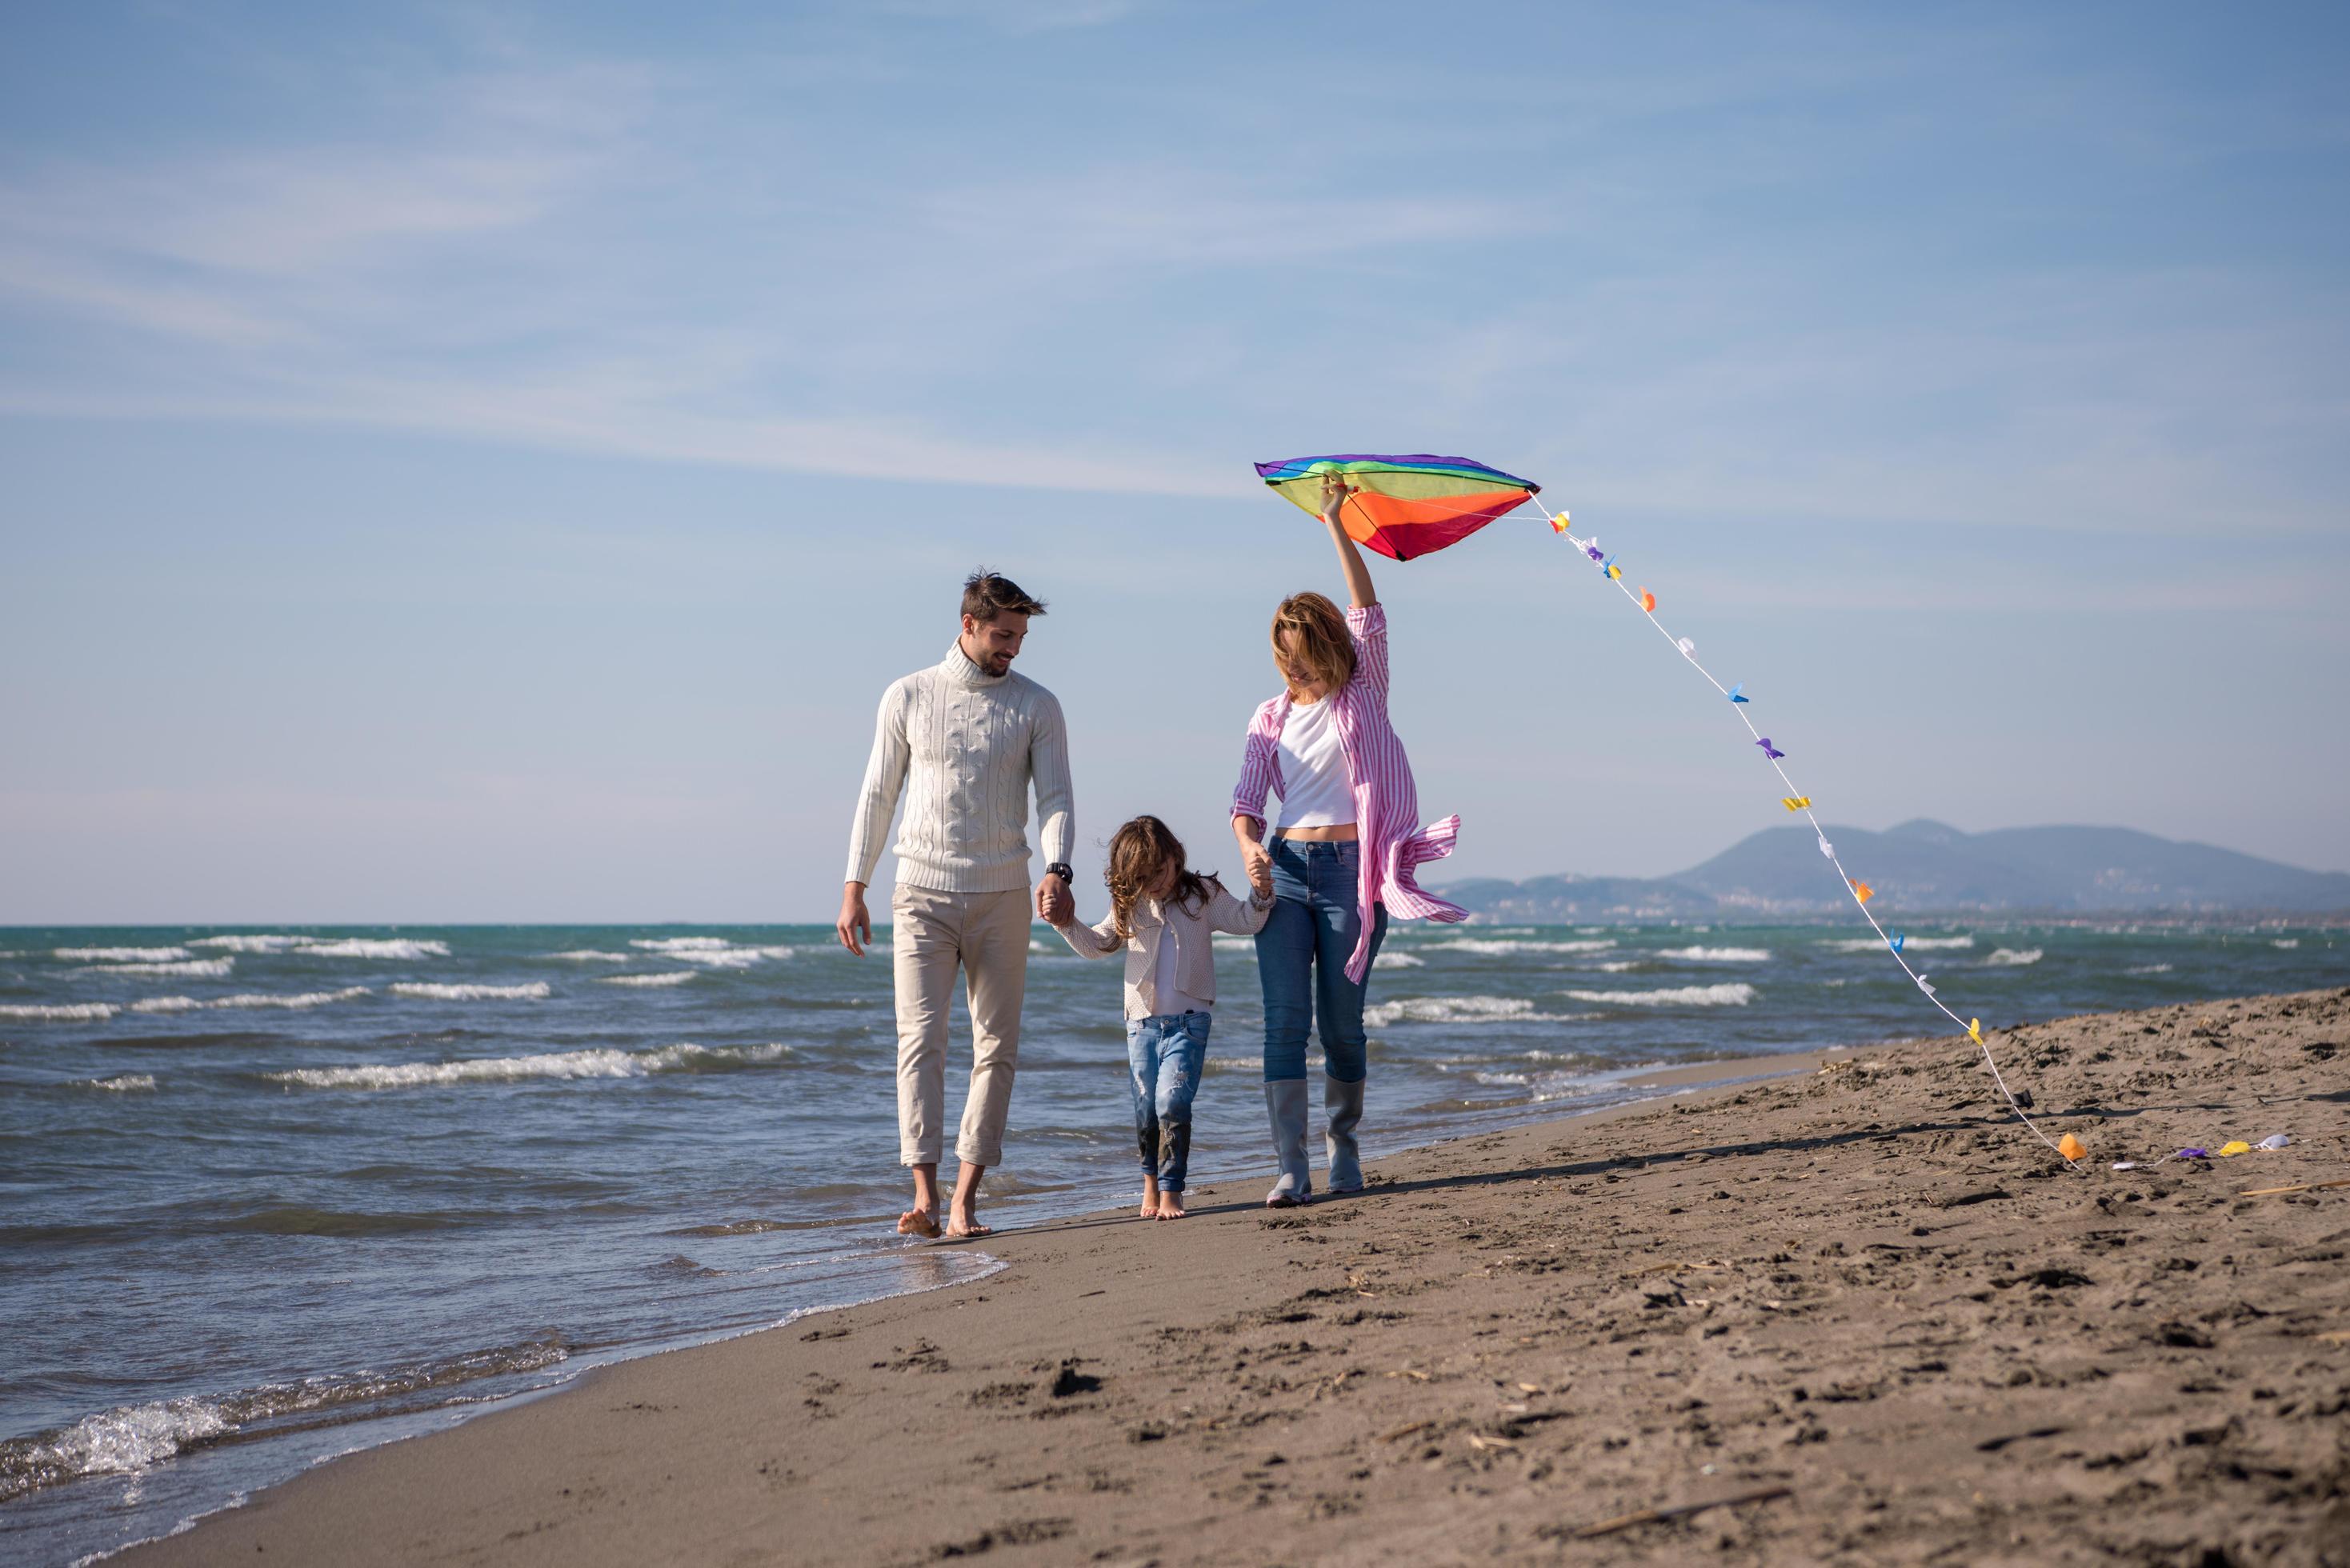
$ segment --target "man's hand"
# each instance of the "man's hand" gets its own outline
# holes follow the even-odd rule
[[[870,921],[864,898],[864,884],[850,882],[846,884],[839,915],[836,924],[836,933],[840,944],[853,954],[862,956],[872,941]]]
[[[1074,898],[1067,883],[1055,874],[1048,873],[1036,884],[1035,905],[1038,916],[1056,929],[1066,926],[1075,919]]]

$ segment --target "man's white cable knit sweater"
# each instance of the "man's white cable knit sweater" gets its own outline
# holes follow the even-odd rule
[[[1064,720],[1057,700],[1045,688],[1015,671],[991,678],[964,655],[958,641],[939,665],[896,680],[884,694],[851,836],[846,880],[869,883],[901,791],[908,796],[896,851],[899,883],[941,891],[979,893],[1026,888],[1029,849],[1024,834],[1032,783],[1046,862],[1067,862],[1073,846],[1073,807]]]

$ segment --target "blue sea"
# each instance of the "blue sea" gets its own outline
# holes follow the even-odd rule
[[[600,1363],[778,1324],[812,1309],[968,1282],[995,1267],[983,1250],[906,1244],[889,1228],[907,1189],[894,1158],[894,1044],[888,951],[856,959],[816,927],[300,928],[0,929],[0,1558],[65,1563],[163,1532],[325,1459],[546,1390]],[[1368,1153],[1621,1101],[1642,1069],[1940,1033],[1943,1023],[1866,930],[1830,926],[1502,927],[1399,928],[1372,978]],[[1957,1010],[1991,1023],[2350,982],[2350,933],[2322,929],[1960,924],[1913,928],[1908,950]],[[1119,1202],[1136,1190],[1116,962],[1083,963],[1038,927],[1005,1167],[989,1176],[990,1219],[1009,1225]],[[1269,1180],[1256,1050],[1261,1023],[1250,943],[1219,939],[1222,990],[1194,1152],[1201,1182]]]

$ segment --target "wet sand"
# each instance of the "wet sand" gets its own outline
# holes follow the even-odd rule
[[[2350,1564],[2350,990],[2066,1020],[1992,1036],[2011,1084],[2033,1090],[2043,1127],[2081,1137],[2090,1157],[2068,1170],[2009,1116],[1970,1044],[1949,1039],[1762,1064],[1784,1076],[1453,1142],[1377,1162],[1369,1193],[1280,1214],[1257,1208],[1258,1185],[1195,1191],[1192,1219],[1149,1225],[1118,1213],[988,1240],[1004,1271],[976,1284],[819,1315],[780,1330],[603,1369],[561,1395],[340,1461],[128,1556],[132,1563],[916,1563],[973,1557],[1025,1563],[1535,1563]],[[2292,1148],[2115,1172],[2110,1163],[2282,1132]]]

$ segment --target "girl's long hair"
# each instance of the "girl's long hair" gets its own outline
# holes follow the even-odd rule
[[[1347,685],[1355,670],[1355,648],[1343,614],[1329,597],[1311,591],[1294,594],[1281,602],[1272,621],[1271,635],[1277,666],[1295,697],[1297,690],[1284,665],[1283,645],[1284,632],[1290,634],[1290,657],[1335,692]]]
[[[1214,896],[1211,880],[1188,869],[1184,846],[1159,818],[1147,815],[1135,817],[1119,827],[1110,839],[1105,876],[1110,893],[1114,929],[1120,940],[1132,940],[1131,914],[1135,905],[1171,866],[1177,875],[1169,902],[1194,911]]]

